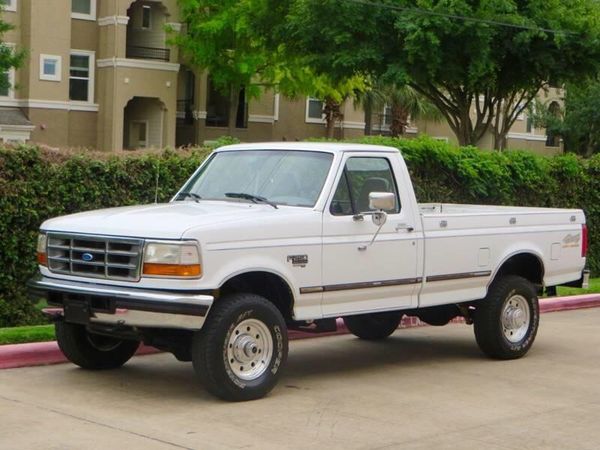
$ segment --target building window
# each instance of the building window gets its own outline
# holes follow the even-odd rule
[[[0,97],[9,98],[14,98],[14,93],[13,89],[14,85],[15,71],[13,67],[7,71],[1,72],[0,75]]]
[[[532,133],[533,129],[533,119],[529,116],[527,116],[526,127],[526,132],[528,133]]]
[[[142,8],[142,14],[141,27],[144,29],[150,29],[151,27],[151,6],[145,5]]]
[[[71,17],[77,19],[92,20],[96,20],[96,0],[72,0],[71,9]]]
[[[61,81],[61,56],[40,54],[40,80],[53,81]]]
[[[0,0],[0,6],[2,7],[3,11],[9,11],[16,12],[17,8],[17,0]]]
[[[94,52],[75,51],[70,54],[69,98],[73,101],[79,101],[92,103],[94,100],[93,90],[94,86]]]
[[[324,118],[323,109],[324,105],[322,101],[318,99],[308,97],[306,105],[306,122],[311,123],[324,123]]]

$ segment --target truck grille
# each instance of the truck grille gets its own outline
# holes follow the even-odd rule
[[[48,268],[51,272],[79,276],[120,280],[137,281],[140,277],[141,258],[144,240],[96,236],[72,235],[49,233],[47,241]]]

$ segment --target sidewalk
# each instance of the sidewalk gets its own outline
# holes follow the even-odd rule
[[[0,346],[0,369],[4,369],[35,366],[63,363],[67,361],[54,340],[50,342],[6,345]],[[600,294],[582,295],[539,300],[541,313],[600,307]],[[295,331],[288,332],[290,340],[345,334],[349,333],[342,320],[338,319],[338,328],[336,332],[315,334]],[[428,326],[417,318],[404,316],[399,328],[407,328],[423,326]],[[136,355],[144,355],[158,353],[157,349],[142,345]],[[461,323],[465,321],[461,318],[457,318],[452,322]]]

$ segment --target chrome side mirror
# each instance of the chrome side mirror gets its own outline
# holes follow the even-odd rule
[[[371,192],[369,195],[369,205],[370,209],[374,209],[378,211],[371,213],[373,223],[377,226],[381,227],[387,222],[387,215],[384,210],[394,210],[395,208],[396,198],[394,193],[382,192]]]
[[[383,210],[394,210],[396,199],[395,194],[386,192],[371,192],[369,195],[369,208],[377,211],[365,213],[371,215],[372,221],[378,228],[369,244],[359,246],[358,251],[364,251],[373,244],[380,231],[387,220],[387,213]],[[363,213],[361,213],[359,217],[363,217]]]
[[[394,193],[388,192],[370,192],[369,195],[369,205],[370,209],[377,210],[394,210],[396,205],[396,197]]]

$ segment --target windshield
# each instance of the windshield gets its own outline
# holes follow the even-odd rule
[[[192,193],[204,200],[217,200],[240,201],[240,194],[259,197],[275,204],[295,206],[311,207],[315,205],[324,184],[333,159],[333,154],[319,152],[279,150],[245,150],[241,151],[216,152],[197,174],[189,180],[182,191]],[[233,194],[238,194],[235,200]]]

